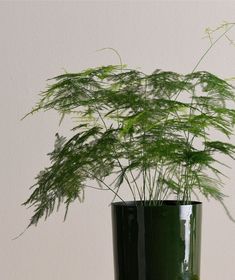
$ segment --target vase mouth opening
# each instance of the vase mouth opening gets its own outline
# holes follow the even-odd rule
[[[181,200],[165,200],[159,201],[161,200],[149,201],[143,201],[137,200],[139,201],[128,201],[112,202],[111,205],[117,207],[117,206],[124,207],[152,207],[177,206],[185,206],[200,205],[203,203],[199,201],[190,201],[186,202]]]

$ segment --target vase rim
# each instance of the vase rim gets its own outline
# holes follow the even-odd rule
[[[190,201],[186,203],[184,201],[180,200],[165,200],[161,201],[161,204],[147,204],[149,203],[148,199],[147,201],[142,201],[138,200],[136,201],[132,200],[134,201],[126,201],[112,202],[111,205],[116,207],[120,206],[121,207],[161,207],[178,206],[176,207],[183,206],[202,205],[202,202],[198,201]],[[156,200],[154,201],[151,202],[160,202]]]

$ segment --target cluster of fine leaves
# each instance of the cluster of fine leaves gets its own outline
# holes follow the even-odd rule
[[[218,153],[228,156],[233,158],[235,147],[228,138],[232,135],[235,119],[235,111],[233,107],[235,99],[233,86],[224,80],[206,71],[199,71],[184,75],[173,72],[157,70],[148,75],[134,69],[129,69],[125,66],[110,65],[86,70],[79,73],[68,73],[55,77],[46,91],[41,94],[41,99],[31,113],[41,110],[55,110],[59,112],[62,120],[65,115],[76,117],[73,137],[69,139],[56,134],[55,148],[50,154],[51,165],[39,173],[31,195],[24,205],[34,206],[34,213],[29,225],[36,225],[41,217],[47,217],[64,202],[67,208],[76,199],[83,200],[85,188],[92,182],[92,186],[113,192],[115,198],[126,200],[120,196],[120,188],[128,188],[132,195],[134,200],[140,200],[144,203],[159,203],[170,195],[174,195],[177,200],[188,203],[191,199],[192,194],[200,193],[207,197],[222,201],[224,196],[221,190],[223,183],[221,179],[222,173],[219,166]],[[225,136],[228,142],[215,139],[215,135]]]

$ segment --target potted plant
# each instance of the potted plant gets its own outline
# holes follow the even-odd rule
[[[95,188],[91,181],[99,188],[108,190],[114,194],[112,205],[114,254],[116,280],[129,280],[133,279],[146,280],[200,279],[200,251],[201,203],[198,194],[218,200],[224,207],[221,177],[224,175],[219,164],[226,165],[217,158],[218,153],[234,158],[235,146],[229,141],[220,137],[228,138],[232,135],[235,122],[235,110],[230,106],[235,100],[234,87],[227,81],[207,71],[196,71],[197,67],[206,54],[220,38],[226,35],[233,25],[227,23],[225,30],[211,45],[190,74],[181,74],[170,71],[155,70],[152,74],[146,74],[136,69],[130,69],[124,65],[111,65],[88,69],[78,73],[65,73],[54,78],[47,90],[42,93],[40,101],[30,113],[42,110],[57,110],[61,115],[61,121],[66,116],[76,116],[77,123],[72,129],[74,135],[69,139],[56,134],[55,148],[50,154],[51,165],[38,174],[33,192],[24,204],[35,207],[29,226],[36,225],[42,217],[46,218],[63,203],[66,205],[65,219],[70,204],[78,199],[83,202],[84,192],[87,187]],[[122,194],[122,188],[128,188],[134,201],[126,201]],[[211,134],[217,130],[217,136]]]

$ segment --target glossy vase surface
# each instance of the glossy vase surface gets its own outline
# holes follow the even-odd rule
[[[201,222],[202,206],[201,202],[190,202],[190,204],[184,205],[176,201],[171,200],[162,202],[162,205],[144,205],[140,202],[120,202],[112,203],[113,250],[114,258],[115,280],[200,280],[200,254],[201,232]]]

